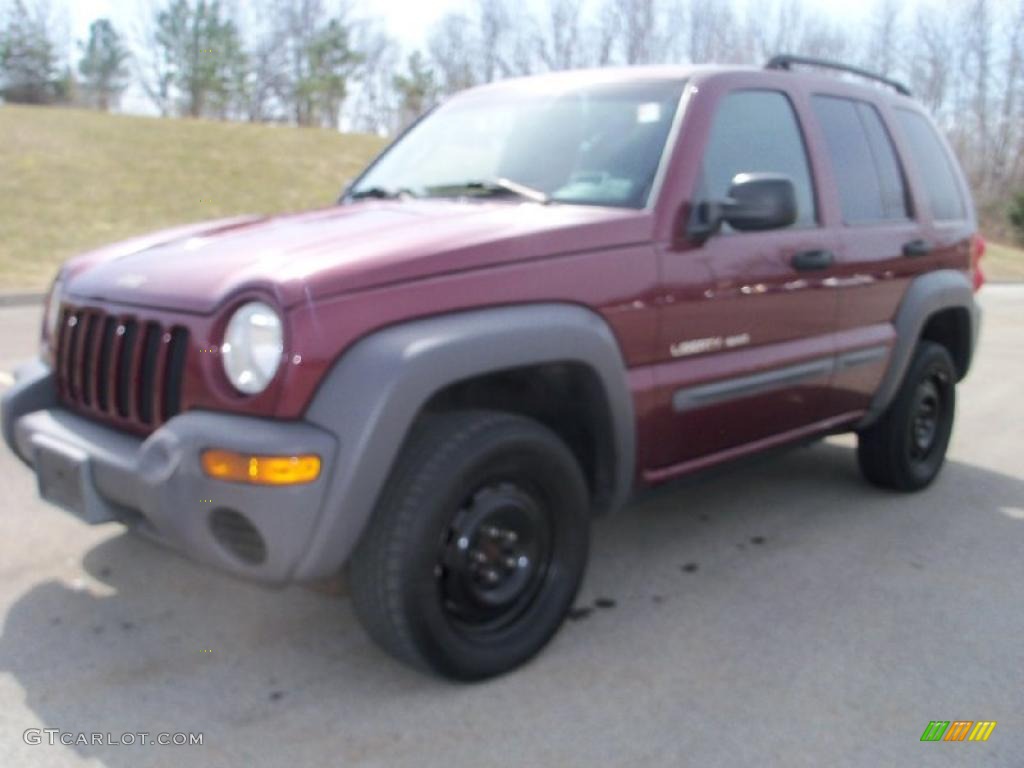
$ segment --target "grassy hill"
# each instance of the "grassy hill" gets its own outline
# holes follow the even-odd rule
[[[988,242],[986,250],[986,254],[982,262],[984,274],[990,279],[996,281],[1024,281],[1024,250],[1012,246]]]
[[[333,202],[343,182],[354,175],[385,144],[381,138],[316,129],[112,115],[73,109],[0,106],[0,291],[45,289],[63,259],[90,248],[166,226],[248,212],[268,213],[317,207]],[[985,265],[989,278],[1024,280],[1024,250],[990,243]]]
[[[0,291],[45,289],[62,260],[89,248],[161,227],[240,213],[297,210],[331,204],[344,181],[354,175],[383,145],[381,138],[365,135],[347,135],[320,129],[112,115],[73,109],[0,106]]]

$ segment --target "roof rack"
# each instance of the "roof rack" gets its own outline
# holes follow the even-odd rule
[[[765,66],[766,69],[790,70],[793,64],[833,69],[849,73],[885,84],[893,88],[899,93],[906,96],[912,95],[908,87],[902,83],[897,81],[861,68],[824,59],[786,54],[782,54],[772,57]]]

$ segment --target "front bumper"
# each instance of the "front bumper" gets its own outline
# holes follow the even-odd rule
[[[107,428],[59,406],[52,369],[38,361],[19,369],[17,381],[0,402],[3,436],[13,451],[35,470],[44,496],[90,523],[119,520],[193,558],[253,580],[276,584],[290,581],[308,548],[318,520],[327,505],[325,494],[338,449],[334,435],[307,422],[286,422],[194,410],[174,417],[144,440]],[[202,473],[199,455],[205,448],[218,448],[245,454],[319,454],[323,472],[313,483],[288,486],[261,486],[215,480]]]

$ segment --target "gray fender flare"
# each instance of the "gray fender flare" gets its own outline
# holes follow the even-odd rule
[[[925,274],[913,279],[900,304],[893,321],[896,332],[896,341],[889,364],[866,415],[855,427],[859,429],[868,426],[878,419],[895,397],[903,380],[917,344],[927,321],[934,313],[951,308],[961,308],[967,310],[971,325],[969,336],[970,344],[966,360],[969,365],[977,339],[980,322],[980,309],[975,301],[972,285],[968,276],[962,272],[950,269],[944,269]]]
[[[294,577],[299,580],[317,579],[335,572],[347,560],[368,521],[398,453],[420,409],[435,394],[453,383],[487,373],[538,364],[564,362],[583,364],[595,373],[603,389],[612,427],[614,447],[613,509],[622,505],[632,490],[635,458],[635,421],[626,368],[615,337],[601,316],[579,305],[543,303],[462,312],[407,322],[372,333],[347,350],[327,373],[304,417],[335,435],[339,446],[319,519]]]

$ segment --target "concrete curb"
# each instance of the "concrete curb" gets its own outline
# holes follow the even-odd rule
[[[0,293],[0,307],[6,307],[25,306],[44,302],[46,297],[46,293]]]

